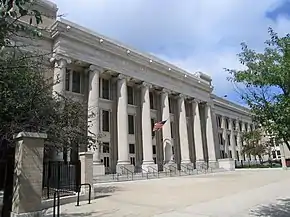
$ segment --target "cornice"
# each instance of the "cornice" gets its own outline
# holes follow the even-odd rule
[[[84,44],[86,44],[97,49],[109,52],[110,54],[118,56],[125,59],[136,63],[146,68],[157,71],[173,78],[180,80],[184,82],[200,89],[207,92],[211,92],[212,90],[209,82],[191,74],[173,65],[148,54],[144,54],[137,51],[131,48],[126,47],[118,42],[96,33],[90,30],[64,19],[59,20],[52,27],[52,37],[55,37],[59,35],[62,35],[67,38],[70,38]]]
[[[227,110],[240,115],[242,116],[246,116],[250,118],[251,118],[251,113],[250,109],[247,108],[232,102],[224,99],[220,97],[218,97],[214,95],[212,95],[212,98],[214,103],[217,110],[221,110],[222,109]]]

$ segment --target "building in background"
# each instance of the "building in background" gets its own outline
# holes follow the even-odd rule
[[[250,113],[248,109],[212,94],[213,88],[211,78],[202,72],[198,72],[193,75],[169,63],[147,54],[138,51],[69,21],[64,19],[56,20],[57,6],[49,1],[40,1],[39,8],[44,15],[44,21],[42,25],[51,29],[50,33],[45,34],[41,41],[36,42],[44,52],[54,51],[49,62],[53,69],[45,73],[47,77],[61,78],[61,82],[54,86],[53,90],[71,97],[87,105],[88,113],[93,112],[98,115],[92,121],[90,128],[95,134],[102,134],[100,149],[94,151],[94,175],[100,175],[112,172],[119,172],[123,169],[132,170],[136,168],[162,170],[164,165],[169,164],[198,166],[206,161],[211,167],[219,167],[218,159],[231,158],[238,160],[253,160],[256,156],[242,156],[241,151],[242,144],[241,137],[242,131],[249,131],[253,129]],[[152,135],[153,124],[162,120],[168,120],[161,130]],[[59,154],[52,157],[56,160],[62,160],[67,155]]]

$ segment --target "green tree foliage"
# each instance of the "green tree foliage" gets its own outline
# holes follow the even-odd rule
[[[242,148],[242,152],[243,156],[245,154],[249,156],[251,155],[256,156],[258,156],[260,161],[262,160],[262,156],[265,155],[269,155],[271,151],[270,143],[268,141],[264,140],[263,139],[263,135],[259,128],[255,130],[248,132],[244,132],[242,138],[243,144]]]
[[[290,148],[289,140],[290,142],[290,36],[288,33],[286,36],[280,37],[270,28],[269,31],[270,39],[265,42],[266,47],[262,53],[249,48],[245,43],[242,43],[242,51],[238,55],[241,63],[244,67],[242,70],[226,69],[230,74],[229,80],[236,84],[237,89],[240,94],[242,99],[248,104],[253,114],[253,120],[270,134],[283,141]]]
[[[25,48],[31,44],[22,44],[19,47],[13,40],[13,35],[21,36],[26,39],[28,36],[32,40],[36,40],[41,38],[39,32],[43,31],[37,25],[31,26],[32,23],[40,24],[42,22],[41,15],[38,11],[29,9],[33,1],[25,0],[0,0],[0,45],[1,45],[0,60],[0,144],[7,143],[12,144],[14,135],[22,131],[37,132],[48,133],[47,147],[52,147],[62,149],[77,145],[91,145],[95,144],[99,136],[92,133],[88,132],[87,113],[87,107],[83,104],[61,95],[52,94],[53,81],[44,78],[44,72],[51,69],[50,67],[45,65],[51,54],[46,55],[28,52],[24,52]],[[29,17],[30,23],[25,23],[20,20],[24,16]],[[90,116],[96,115],[91,112]],[[21,40],[21,37],[17,39]]]

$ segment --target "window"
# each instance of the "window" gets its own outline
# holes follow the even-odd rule
[[[70,70],[66,69],[65,84],[65,89],[66,91],[70,91],[70,76],[71,78],[70,74],[71,76]]]
[[[102,130],[105,132],[109,132],[110,124],[109,111],[103,110],[102,113]]]
[[[225,125],[226,129],[229,129],[229,119],[227,117],[225,120]]]
[[[222,120],[221,116],[217,116],[217,124],[220,129],[222,124],[221,122],[222,122],[221,118]]]
[[[156,146],[154,144],[152,147],[152,151],[155,156],[156,153]]]
[[[72,83],[72,92],[79,93],[81,93],[81,73],[77,71],[74,70],[73,72]]]
[[[130,157],[130,161],[131,165],[134,165],[135,167],[135,157]]]
[[[222,150],[220,151],[221,157],[221,159],[224,159],[225,158],[225,154],[224,150]]]
[[[169,98],[169,112],[172,113],[173,113],[173,99],[171,98]]]
[[[155,120],[153,119],[151,119],[151,129],[153,130],[155,124]]]
[[[242,124],[243,123],[239,122],[239,131],[242,131]]]
[[[219,144],[221,145],[225,145],[223,143],[223,138],[222,133],[219,133],[218,136],[219,140]]]
[[[110,150],[109,143],[103,143],[103,153],[110,153]]]
[[[135,154],[135,144],[129,144],[129,154]]]
[[[174,134],[173,131],[174,133],[173,127],[174,129],[174,123],[172,122],[170,122],[171,128],[171,138],[174,138]]]
[[[127,90],[128,100],[128,104],[133,105],[134,105],[134,91],[133,87],[129,86],[127,86]]]
[[[231,145],[231,141],[230,137],[232,136],[228,135],[227,134],[228,144],[230,147]]]
[[[232,126],[233,130],[236,130],[236,121],[234,119],[232,122]]]
[[[253,125],[250,125],[250,131],[253,131]]]
[[[82,75],[80,71],[73,70],[69,69],[66,70],[65,83],[65,89],[66,91],[70,91],[76,93],[82,93],[81,86],[82,79]]]
[[[236,134],[234,137],[235,142],[235,146],[237,146],[238,145],[237,136]]]
[[[229,157],[232,158],[232,151],[230,149],[229,153]]]
[[[156,157],[153,157],[154,163],[155,165],[157,162],[157,161]]]
[[[280,156],[281,154],[280,150],[277,150],[277,155]]]
[[[134,134],[134,116],[132,115],[128,115],[128,129],[129,133],[128,131],[129,134]]]
[[[105,99],[110,99],[110,81],[107,79],[102,79],[102,98]]]
[[[247,133],[248,129],[248,125],[249,124],[245,123],[245,130]]]
[[[239,157],[239,151],[236,151],[237,160],[239,161],[240,160]]]
[[[110,158],[108,157],[104,157],[104,161],[103,159],[104,165],[106,167],[110,167]]]
[[[154,109],[155,108],[154,105],[154,99],[153,92],[149,92],[150,105],[150,109]]]

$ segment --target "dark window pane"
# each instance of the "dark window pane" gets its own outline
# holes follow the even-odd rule
[[[110,153],[110,150],[109,143],[103,143],[103,153]]]
[[[131,154],[135,154],[135,144],[129,144],[129,153]]]
[[[133,105],[134,103],[134,91],[133,87],[129,86],[127,86],[127,90],[128,100],[128,104]]]
[[[103,115],[103,120],[102,122],[103,126],[103,130],[104,132],[108,132],[110,131],[109,128],[110,124],[109,123],[110,119],[109,121],[109,111],[104,110],[102,111]]]
[[[106,99],[110,99],[110,83],[108,79],[102,79],[102,98]]]
[[[150,109],[154,109],[154,100],[153,93],[151,92],[149,92],[150,105]]]
[[[65,90],[68,91],[70,90],[70,74],[71,76],[70,71],[69,69],[66,69],[65,82]]]
[[[129,132],[128,133],[130,134],[134,134],[134,116],[132,115],[128,115],[128,128]]]
[[[77,71],[73,71],[73,75],[72,88],[72,92],[79,93],[81,92],[81,73]]]

